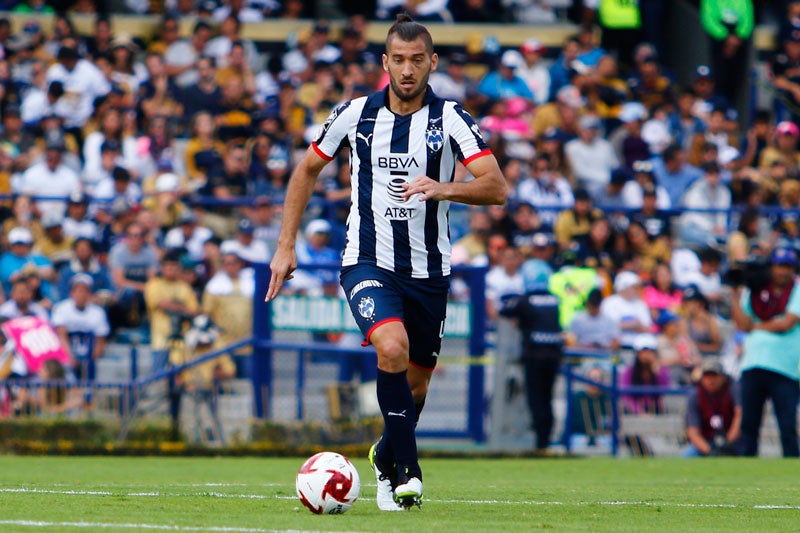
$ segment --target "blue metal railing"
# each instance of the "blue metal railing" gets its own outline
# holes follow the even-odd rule
[[[691,390],[691,386],[679,387],[649,386],[630,386],[620,387],[619,382],[619,367],[616,361],[616,355],[610,351],[594,350],[568,349],[565,353],[565,361],[560,373],[565,377],[567,403],[562,443],[567,451],[571,450],[572,422],[571,417],[573,412],[574,392],[574,386],[575,382],[596,387],[610,396],[611,413],[611,425],[609,429],[611,436],[611,454],[617,457],[621,425],[621,415],[619,405],[623,396],[668,395],[687,395]],[[611,383],[607,383],[593,380],[574,372],[576,366],[586,361],[607,361],[611,363]]]
[[[350,355],[373,355],[372,351],[335,347],[321,343],[290,343],[274,341],[270,304],[263,301],[262,297],[266,292],[270,268],[266,265],[256,265],[256,295],[254,309],[253,344],[253,381],[254,397],[257,418],[265,418],[268,414],[266,407],[271,406],[272,382],[272,351],[276,349],[298,350],[300,365],[302,367],[305,353],[312,351],[320,351]],[[485,354],[486,344],[485,275],[488,269],[484,267],[454,267],[452,272],[466,275],[470,288],[471,300],[469,354],[471,360],[476,361]],[[485,369],[483,364],[470,364],[468,372],[467,425],[465,431],[439,432],[428,435],[421,431],[420,436],[471,438],[477,442],[483,442],[486,438],[484,423],[485,405],[484,395]],[[301,401],[298,401],[298,411],[302,412]],[[328,266],[324,268],[340,268]]]

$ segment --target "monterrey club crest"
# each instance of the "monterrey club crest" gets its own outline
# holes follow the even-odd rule
[[[428,127],[430,128],[425,131],[425,139],[427,147],[433,152],[437,152],[441,150],[443,146],[444,142],[443,130]]]
[[[359,313],[362,317],[366,319],[370,319],[373,317],[375,310],[375,303],[372,297],[367,296],[361,298],[358,304],[358,309]]]

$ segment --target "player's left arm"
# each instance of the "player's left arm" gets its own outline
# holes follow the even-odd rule
[[[406,185],[405,199],[409,200],[413,195],[418,195],[418,201],[436,200],[456,202],[475,205],[504,205],[507,199],[507,187],[504,177],[497,161],[485,141],[478,125],[470,115],[458,104],[447,102],[442,116],[445,127],[445,141],[453,147],[454,156],[464,164],[474,179],[466,182],[440,182],[425,176],[417,177]]]
[[[507,191],[505,179],[496,159],[490,152],[469,162],[466,167],[475,179],[467,182],[440,182],[425,176],[418,177],[407,184],[404,196],[406,200],[419,193],[418,201],[432,200],[457,202],[475,205],[504,205],[507,200]]]

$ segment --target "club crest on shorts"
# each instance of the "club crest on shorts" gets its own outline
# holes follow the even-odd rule
[[[443,131],[440,129],[428,128],[425,133],[425,138],[426,144],[431,151],[436,152],[442,150],[444,137],[443,136]]]
[[[359,313],[362,317],[366,319],[370,319],[373,317],[375,310],[375,303],[372,297],[368,296],[361,298],[358,304],[358,309]]]

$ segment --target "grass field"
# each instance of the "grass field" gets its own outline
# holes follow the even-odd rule
[[[374,503],[375,483],[365,458],[353,458],[362,478],[361,498],[346,515],[314,516],[300,505],[294,494],[294,475],[304,459],[234,458],[159,458],[20,457],[0,456],[0,531],[208,531],[229,532],[266,531],[487,532],[550,529],[558,531],[800,531],[800,461],[733,459],[666,460],[564,459],[424,459],[426,501],[422,508],[400,513],[379,513]]]

